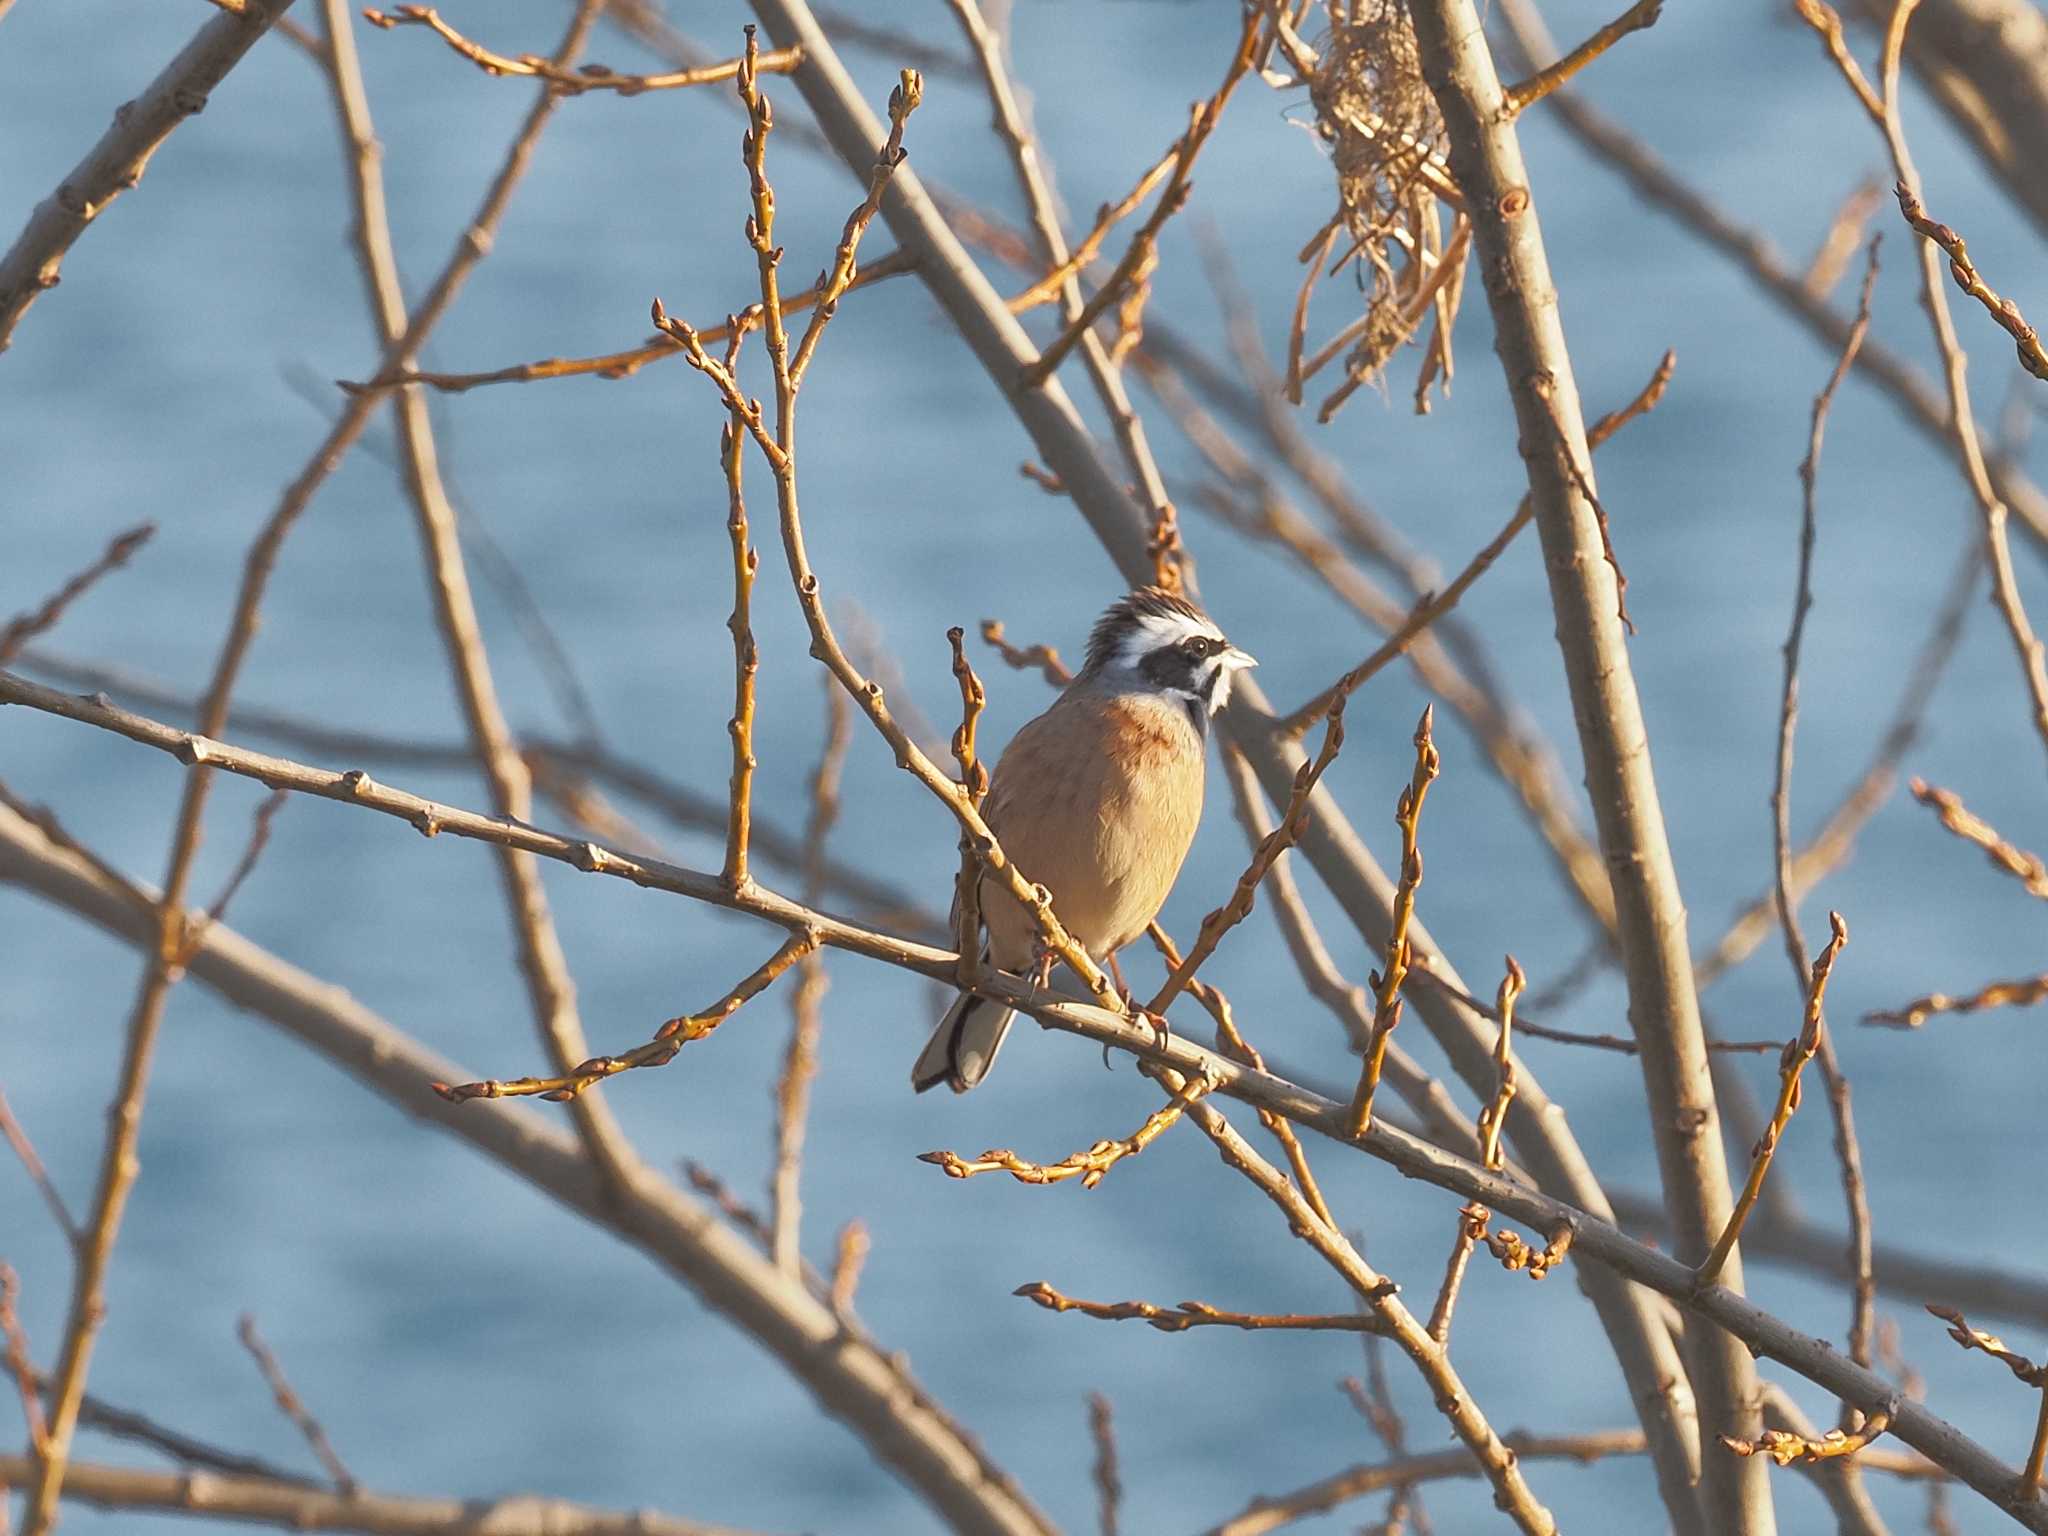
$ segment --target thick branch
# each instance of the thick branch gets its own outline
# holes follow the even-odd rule
[[[1103,459],[1056,377],[1035,389],[1020,387],[1020,374],[1036,353],[1002,299],[971,259],[910,167],[894,176],[880,206],[902,249],[916,256],[919,276],[1031,436],[1038,457],[1053,473],[1128,582],[1153,580],[1149,521]],[[1640,1292],[1597,1270],[1586,1280],[1651,1439],[1661,1489],[1682,1533],[1701,1533],[1690,1490],[1698,1477],[1698,1438],[1691,1395],[1664,1319]],[[806,60],[792,78],[845,164],[862,175],[885,137],[802,0],[753,0],[777,43],[803,46]],[[1312,797],[1300,846],[1371,947],[1384,947],[1394,889],[1325,789]],[[1580,1148],[1533,1078],[1526,1076],[1511,1132],[1519,1154],[1545,1188],[1588,1210],[1606,1212],[1605,1199]],[[1283,803],[1303,757],[1298,744],[1276,738],[1272,713],[1259,689],[1240,678],[1221,724],[1253,764],[1269,795]],[[1476,1094],[1491,1091],[1494,1031],[1478,1013],[1432,993],[1419,997],[1417,1008]],[[1439,975],[1456,978],[1418,922],[1411,931]]]
[[[1001,972],[985,975],[975,989],[1051,1025],[1215,1085],[1213,1090],[1362,1150],[1412,1177],[1479,1201],[1542,1232],[1571,1229],[1575,1256],[1664,1295],[1720,1333],[1872,1411],[1891,1400],[1894,1384],[1720,1286],[1698,1287],[1694,1271],[1669,1255],[1628,1238],[1607,1221],[1382,1123],[1354,1142],[1344,1127],[1344,1105],[1110,1010],[1059,1000]],[[360,773],[336,774],[199,738],[86,700],[73,700],[0,672],[0,698],[98,725],[188,760],[392,815],[419,828],[510,845],[581,868],[767,919],[785,928],[813,926],[825,943],[951,984],[957,980],[954,954],[858,927],[760,888],[732,893],[715,876],[628,855],[430,801],[373,783]],[[434,1081],[452,1081],[457,1069],[411,1045],[344,998],[214,924],[190,962],[191,973],[243,1006],[271,1016],[414,1114],[428,1104]],[[129,890],[10,811],[0,809],[0,881],[27,885],[130,942],[153,943],[152,893]],[[511,1163],[567,1203],[611,1223],[615,1214],[592,1171],[567,1137],[520,1111],[471,1108],[429,1118]],[[1945,1421],[1910,1403],[1901,1410],[1893,1432],[2012,1513],[2027,1528],[2048,1534],[2048,1502],[2012,1503],[2017,1474]],[[634,1196],[660,1209],[684,1201],[688,1237],[702,1240],[703,1212],[665,1184],[643,1180]],[[752,1244],[728,1234],[750,1261],[768,1267]],[[634,1225],[622,1229],[669,1258]],[[798,1372],[818,1389],[807,1355]],[[1525,1074],[1518,1102],[1526,1103],[1532,1089]],[[721,1271],[720,1295],[733,1284]]]
[[[79,1463],[69,1470],[66,1498],[104,1509],[190,1515],[298,1530],[356,1532],[371,1536],[468,1536],[487,1531],[492,1536],[748,1536],[737,1529],[643,1511],[613,1513],[550,1498],[519,1494],[491,1500],[412,1497],[355,1490],[341,1493],[268,1479],[203,1472],[163,1472]],[[0,1455],[0,1487],[25,1482],[30,1464],[21,1456]]]
[[[118,109],[111,126],[50,196],[37,205],[22,233],[0,259],[0,351],[5,351],[23,314],[43,292],[59,284],[61,263],[71,246],[115,198],[139,182],[155,152],[181,122],[205,109],[209,95],[286,10],[293,0],[248,0],[234,11],[214,14],[139,96]]]
[[[1731,1195],[1687,945],[1685,913],[1671,857],[1604,539],[1570,357],[1515,127],[1503,118],[1503,92],[1472,0],[1420,0],[1412,7],[1425,74],[1444,114],[1453,172],[1465,193],[1496,332],[1495,347],[1513,397],[1599,839],[1611,871],[1633,1029],[1640,1043],[1653,1135],[1682,1260],[1698,1261],[1728,1221]],[[1688,1336],[1703,1414],[1716,1431],[1754,1438],[1763,1430],[1753,1361],[1729,1340],[1695,1332]],[[1772,1530],[1769,1487],[1761,1465],[1707,1455],[1701,1461],[1709,1522],[1728,1534]],[[1725,1272],[1731,1288],[1741,1289],[1740,1259],[1730,1254]]]
[[[268,1019],[407,1114],[466,1142],[590,1222],[638,1248],[763,1346],[834,1415],[956,1529],[984,1536],[1051,1536],[1051,1527],[1024,1495],[896,1361],[773,1264],[750,1239],[716,1218],[708,1206],[651,1174],[624,1188],[608,1183],[572,1135],[549,1118],[511,1105],[444,1106],[432,1084],[466,1080],[474,1074],[419,1045],[335,987],[295,968],[220,924],[214,924],[189,962],[190,976],[242,1008]],[[132,945],[155,943],[155,913],[84,857],[63,849],[18,815],[0,808],[0,881],[24,884]],[[716,900],[721,887],[715,876],[691,874],[688,880]]]

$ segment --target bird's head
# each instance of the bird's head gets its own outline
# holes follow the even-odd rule
[[[1135,589],[1104,612],[1092,631],[1082,678],[1134,678],[1139,686],[1184,698],[1203,720],[1226,705],[1233,675],[1258,664],[1252,656],[1230,643],[1212,619],[1186,599],[1154,586]]]

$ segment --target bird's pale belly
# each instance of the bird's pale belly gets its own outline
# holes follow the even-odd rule
[[[1052,892],[1054,909],[1063,924],[1092,956],[1102,960],[1138,937],[1165,902],[1192,841],[1199,813],[1199,787],[1193,795],[1164,793],[1168,786],[1136,781],[1111,794],[1091,827],[1059,829],[1063,836],[1029,825],[994,828],[1006,848],[1015,847],[1018,870]],[[1004,889],[985,879],[982,898],[996,962],[1003,970],[1022,971],[1030,966],[1037,929],[1034,919]]]

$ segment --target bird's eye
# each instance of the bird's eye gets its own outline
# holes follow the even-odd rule
[[[1196,636],[1184,640],[1179,647],[1182,654],[1191,659],[1203,659],[1212,654],[1216,647],[1216,643],[1206,637]]]

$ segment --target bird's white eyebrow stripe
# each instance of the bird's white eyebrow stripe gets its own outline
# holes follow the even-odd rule
[[[1127,646],[1127,653],[1140,653],[1159,644],[1168,644],[1197,635],[1223,642],[1225,638],[1213,622],[1197,620],[1178,613],[1160,614],[1145,613],[1137,615],[1133,640],[1146,636],[1152,644]]]

